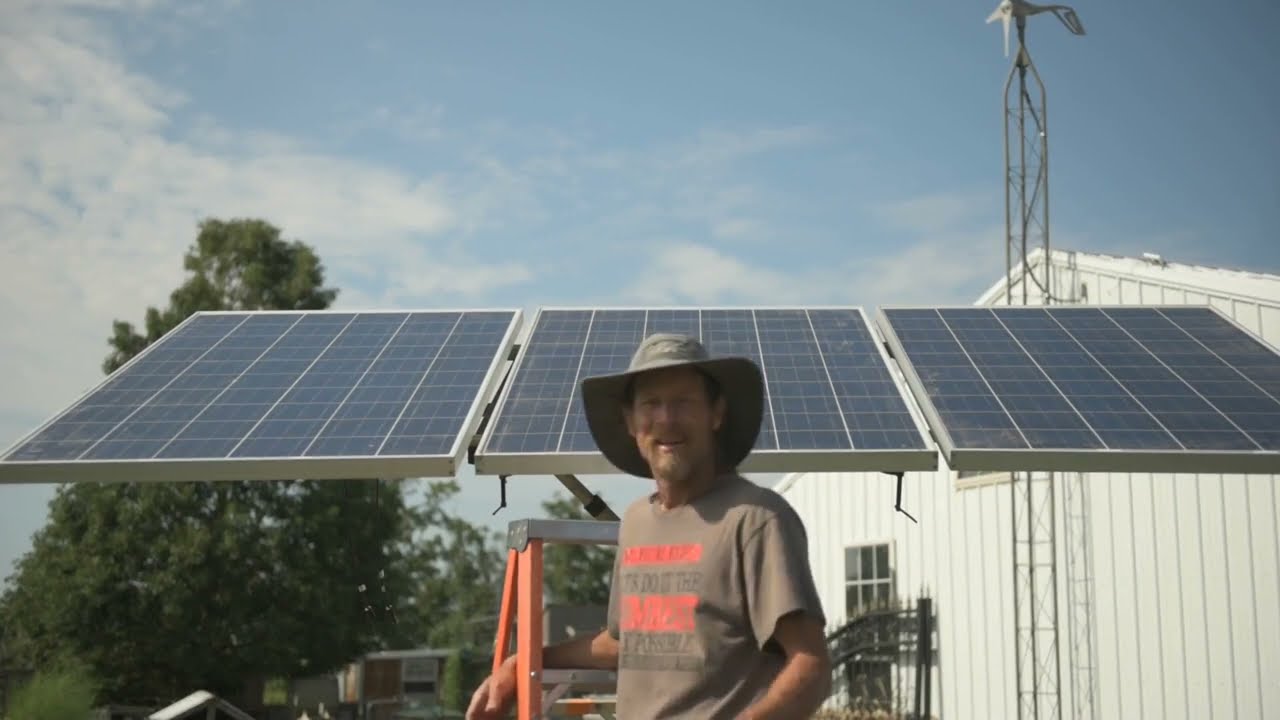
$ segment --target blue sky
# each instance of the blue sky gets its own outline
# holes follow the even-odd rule
[[[1003,254],[1002,88],[1008,68],[998,24],[984,24],[996,2],[634,3],[287,3],[282,2],[8,2],[0,12],[0,203],[0,445],[8,445],[98,381],[111,319],[137,320],[181,281],[181,257],[201,216],[263,216],[320,251],[343,307],[535,306],[539,304],[830,303],[969,302],[1001,275]],[[1211,4],[1139,2],[1075,5],[1089,35],[1075,38],[1049,15],[1031,19],[1030,47],[1049,92],[1052,233],[1055,247],[1122,254],[1157,252],[1172,260],[1280,272],[1280,143],[1277,138],[1280,5],[1258,2],[1233,3],[1230,16]],[[25,550],[52,490],[46,487],[0,487],[0,575]],[[505,519],[534,512],[554,479],[516,479]],[[496,502],[496,480],[467,478],[463,510],[484,520]],[[603,477],[592,484],[618,505],[645,489],[642,484]]]

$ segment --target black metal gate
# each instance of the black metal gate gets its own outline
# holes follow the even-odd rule
[[[854,618],[827,637],[833,663],[833,690],[830,705],[849,711],[838,717],[859,718],[898,718],[902,720],[922,720],[931,717],[931,673],[934,655],[934,633],[936,614],[931,597],[919,597],[912,607],[871,611]]]

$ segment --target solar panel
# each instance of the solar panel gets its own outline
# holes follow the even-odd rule
[[[713,356],[744,355],[761,365],[767,384],[765,417],[755,450],[740,469],[747,472],[778,472],[808,470],[919,470],[936,468],[936,452],[887,366],[887,358],[859,308],[759,308],[540,309],[475,455],[476,471],[489,474],[618,473],[595,448],[578,393],[584,377],[625,370],[641,339],[656,332],[677,332],[699,337]]]
[[[984,308],[884,308],[877,319],[953,470],[1046,470],[1178,472],[1280,472],[1280,355],[1212,308],[1193,306],[1161,307],[1025,306]]]
[[[513,309],[415,312],[216,312],[195,314],[112,375],[106,381],[10,450],[0,462],[0,482],[359,478],[446,476],[455,472],[490,393],[496,390],[499,366],[507,361],[521,314]]]

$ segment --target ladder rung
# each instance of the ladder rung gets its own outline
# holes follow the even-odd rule
[[[544,669],[542,680],[543,686],[550,685],[571,684],[577,689],[601,688],[612,689],[616,687],[616,673],[612,671],[588,669]]]
[[[594,714],[612,713],[616,707],[615,699],[568,698],[559,700],[554,705],[556,715],[578,717]]]

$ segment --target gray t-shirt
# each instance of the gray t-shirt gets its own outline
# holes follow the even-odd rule
[[[622,518],[609,607],[609,633],[620,642],[617,699],[618,716],[624,720],[668,718],[734,718],[764,694],[784,664],[783,652],[771,639],[778,619],[794,611],[805,611],[825,625],[823,611],[809,565],[806,534],[798,514],[780,495],[736,475],[723,476],[715,489],[687,505],[664,511],[652,495],[630,505]]]

